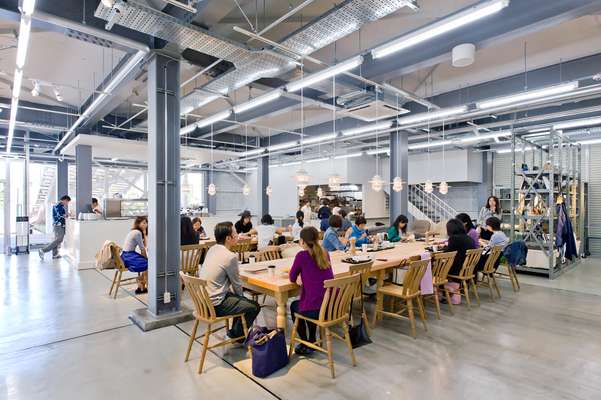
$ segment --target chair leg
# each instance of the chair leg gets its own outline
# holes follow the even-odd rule
[[[335,372],[333,359],[332,336],[331,332],[329,328],[326,328],[327,349],[328,359],[328,364],[330,368],[331,372],[331,376],[334,380],[335,376]]]
[[[122,271],[119,271],[118,275],[115,289],[114,296],[113,298],[116,299],[119,287],[120,287],[120,285],[122,277]]]
[[[426,331],[428,330],[427,327],[425,311],[424,304],[422,299],[421,296],[417,296],[418,311],[420,315],[420,318],[424,327],[425,332]]]
[[[196,319],[193,328],[189,341],[189,342],[185,358],[185,362],[189,361],[189,357],[193,344],[193,343],[196,338],[196,334],[199,323],[199,319]]]
[[[492,278],[492,274],[488,275],[487,276],[487,285],[489,289],[490,295],[491,298],[494,303],[495,299],[493,292],[493,286],[492,288],[493,283]]]
[[[499,299],[501,298],[501,294],[500,289],[498,285],[495,277],[493,273],[492,277],[492,281],[494,285],[496,291],[499,298]]]
[[[352,346],[351,339],[350,341],[349,326],[348,324],[345,320],[341,325],[343,330],[345,334],[345,341],[351,357],[353,367],[357,365],[356,360]]]
[[[241,318],[242,325],[243,329],[244,339],[245,341],[248,337],[248,328],[247,323],[245,318]],[[249,345],[248,344],[247,349],[248,354],[252,355],[251,346]]]
[[[451,300],[451,296],[448,289],[446,288],[444,288],[445,294],[447,301],[448,307],[451,314],[452,315],[454,315],[453,306]]]
[[[366,331],[369,336],[371,336],[371,330],[368,321],[367,315],[364,309],[363,308],[362,315],[362,319],[365,326]]]
[[[289,358],[292,357],[293,351],[294,351],[294,347],[297,331],[298,326],[299,322],[299,318],[296,318],[293,326],[290,339]]]
[[[462,283],[463,292],[466,299],[466,304],[467,302],[468,309],[471,309],[471,303],[469,293],[468,284],[467,286],[467,281],[463,280]]]
[[[435,287],[434,290],[434,298],[437,316],[438,319],[441,320],[440,306],[439,297],[439,291],[437,287]]]
[[[383,296],[381,293],[377,293],[376,296],[376,305],[374,313],[372,326],[375,328],[377,322],[380,316],[381,315],[379,315],[382,310]]]
[[[476,299],[478,306],[480,306],[480,300],[477,288],[474,279],[470,279],[470,281],[474,295]]]
[[[211,333],[211,324],[209,323],[206,331],[205,334],[201,356],[198,369],[198,374],[202,374],[203,367],[206,355],[208,349],[210,333]]]
[[[521,288],[520,287],[519,280],[518,280],[516,271],[514,267],[512,266],[508,266],[508,267],[510,271],[510,276],[512,276],[514,281],[515,281],[515,284],[514,291],[519,292]],[[516,291],[515,289],[516,287],[517,289]],[[512,283],[513,285],[513,280]]]
[[[113,289],[116,283],[117,275],[119,271],[117,270],[115,270],[115,273],[112,282],[109,292],[109,296],[111,296]]]
[[[410,321],[411,327],[412,335],[416,340],[416,335],[415,318],[413,308],[413,303],[411,299],[407,299],[407,305],[408,317]]]

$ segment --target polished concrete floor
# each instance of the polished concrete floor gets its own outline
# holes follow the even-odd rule
[[[147,333],[142,332],[127,319],[131,310],[144,306],[145,296],[135,297],[129,291],[121,290],[116,301],[108,297],[109,274],[92,270],[74,271],[63,261],[41,261],[36,256],[0,257],[0,399],[121,399],[134,398],[157,399],[219,398],[264,399],[373,399],[600,399],[601,393],[601,260],[588,259],[555,281],[522,276],[522,291],[514,295],[508,282],[502,282],[503,298],[494,303],[482,292],[482,306],[469,311],[463,306],[457,307],[454,318],[443,308],[443,318],[438,322],[430,308],[428,333],[419,328],[417,341],[410,337],[408,323],[386,320],[373,331],[374,343],[356,350],[358,366],[354,368],[342,343],[335,346],[336,380],[330,379],[325,357],[293,358],[289,366],[266,379],[253,378],[244,349],[230,347],[209,353],[203,375],[196,374],[201,345],[195,344],[190,362],[182,362],[192,322]],[[258,320],[262,324],[274,324],[273,310],[265,307]]]

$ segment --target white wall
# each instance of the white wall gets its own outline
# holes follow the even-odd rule
[[[453,150],[444,152],[444,159],[441,151],[430,153],[429,158],[427,153],[413,154],[409,156],[409,165],[408,178],[409,184],[424,183],[428,178],[434,182],[438,182],[445,180],[450,183],[455,182],[483,182],[483,153],[476,153],[470,150]]]

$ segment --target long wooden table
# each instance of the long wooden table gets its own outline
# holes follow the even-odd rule
[[[279,260],[260,262],[251,265],[254,266],[264,266],[275,265],[275,275],[271,276],[268,271],[251,272],[244,270],[252,264],[244,264],[240,266],[240,274],[244,287],[275,298],[277,306],[277,327],[285,330],[287,325],[287,300],[298,295],[299,285],[289,281],[288,273],[294,260],[293,258],[284,258]],[[421,255],[425,250],[426,243],[422,242],[398,243],[394,248],[385,250],[368,253],[374,261],[371,271],[375,274],[397,266],[404,260]],[[349,268],[351,264],[340,261],[350,256],[342,252],[330,253],[334,277],[340,277],[349,273]]]

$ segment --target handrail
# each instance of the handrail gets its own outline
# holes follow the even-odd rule
[[[409,194],[413,196],[414,199],[419,200],[423,204],[421,209],[419,205],[412,201],[417,208],[433,222],[438,223],[438,222],[452,218],[457,215],[457,211],[442,199],[433,193],[428,193],[422,189],[422,185],[418,184],[414,185],[409,185]]]

